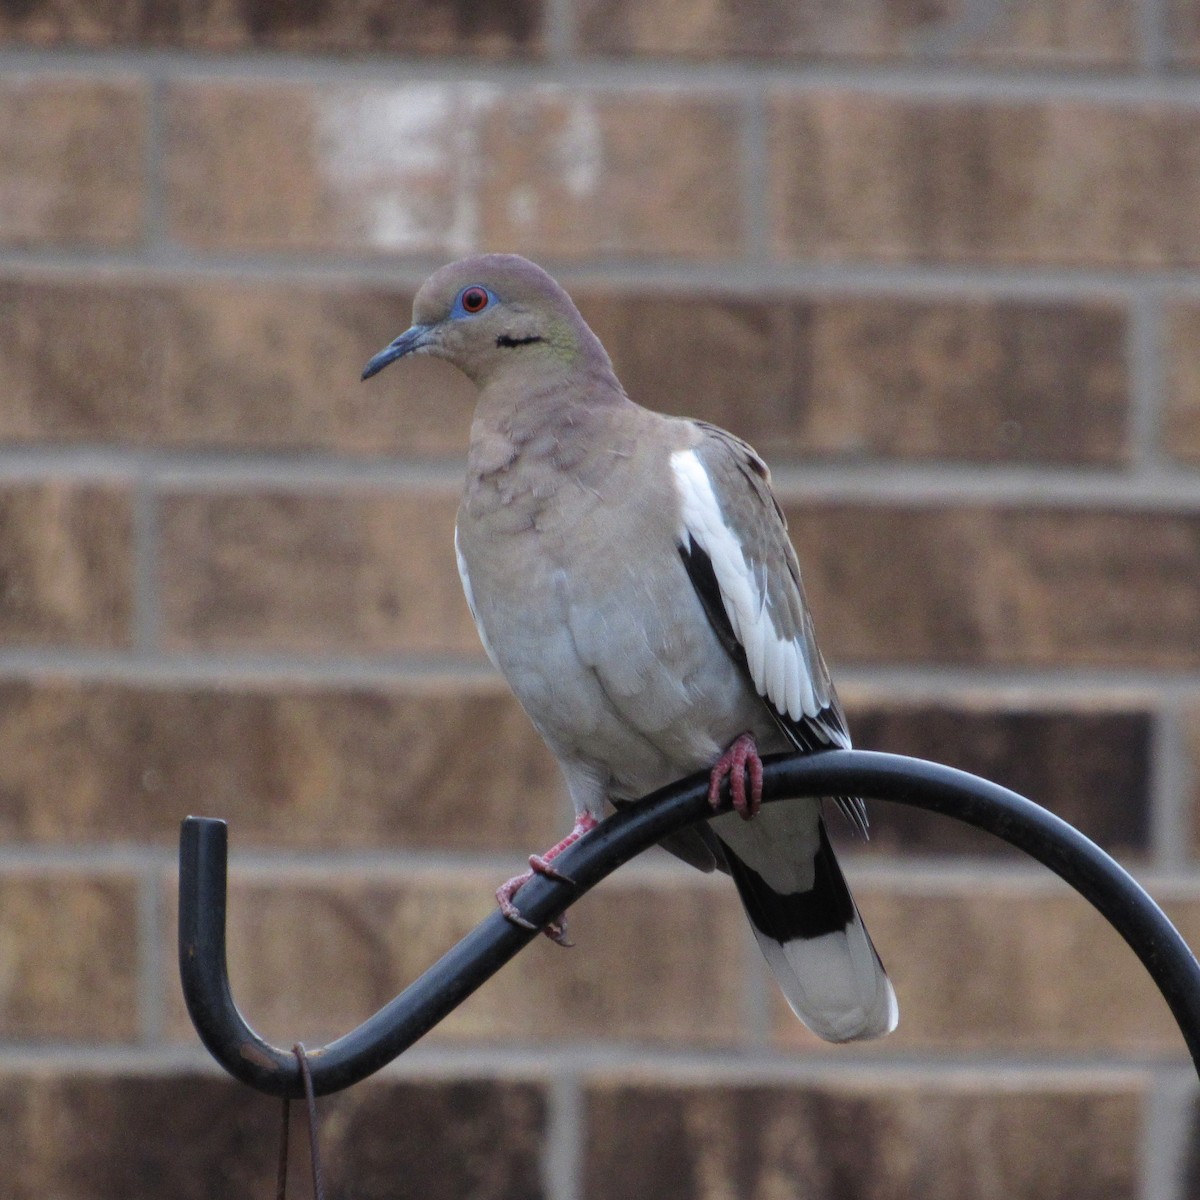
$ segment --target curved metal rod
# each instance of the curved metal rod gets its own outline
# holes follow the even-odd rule
[[[941,813],[990,832],[1031,855],[1072,885],[1104,915],[1137,954],[1167,1001],[1200,1074],[1200,964],[1162,911],[1126,871],[1075,828],[1018,794],[964,772],[922,760],[865,751],[833,751],[812,755],[776,756],[765,763],[764,800],[849,794],[901,803]],[[293,1053],[269,1044],[249,1027],[234,1003],[227,975],[225,934],[227,829],[224,821],[189,817],[182,823],[180,855],[179,955],[183,988],[190,1016],[205,1046],[231,1075],[268,1095],[296,1097],[302,1094],[301,1074]],[[308,1056],[315,1093],[325,1094],[349,1087],[387,1064],[425,1034],[537,935],[514,926],[495,911],[403,992],[353,1031]],[[706,773],[670,786],[611,817],[561,855],[556,864],[574,883],[534,876],[519,892],[521,910],[538,926],[550,922],[607,875],[669,833],[712,815],[707,802]]]

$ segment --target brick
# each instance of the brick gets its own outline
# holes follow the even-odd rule
[[[4,1194],[14,1200],[54,1195],[59,1200],[103,1200],[108,1197],[168,1194],[180,1200],[273,1194],[279,1133],[277,1104],[231,1080],[193,1073],[171,1075],[28,1073],[12,1071],[0,1077],[0,1147],[8,1163]],[[328,1194],[376,1200],[395,1196],[397,1178],[431,1200],[470,1195],[496,1200],[529,1200],[544,1196],[539,1161],[547,1122],[541,1087],[523,1081],[372,1081],[319,1101],[320,1135]],[[291,1182],[295,1194],[307,1194],[307,1148],[295,1108],[292,1133]]]
[[[410,323],[411,295],[352,289],[236,284],[118,284],[14,280],[0,283],[0,412],[0,439],[12,442],[110,442],[177,447],[295,451],[321,449],[353,454],[463,454],[467,441],[475,390],[454,368],[434,360],[413,360],[382,389],[359,382],[360,364]]]
[[[161,289],[126,286],[46,283],[12,278],[0,281],[0,439],[8,443],[135,440],[144,441],[154,417],[152,391],[159,373],[154,357],[163,332]]]
[[[535,250],[542,256],[647,255],[713,259],[737,253],[741,222],[736,184],[739,110],[731,100],[669,92],[570,93],[552,87],[510,92],[489,84],[424,82],[389,87],[308,88],[295,85],[178,84],[170,93],[167,126],[168,213],[172,234],[190,246],[232,250],[317,251],[455,256],[471,249]]]
[[[1167,358],[1163,448],[1172,457],[1192,465],[1200,463],[1200,323],[1200,306],[1177,300],[1166,309],[1164,349]]]
[[[370,690],[232,690],[11,681],[0,685],[0,835],[6,842],[75,843],[94,839],[174,844],[177,820],[185,813],[217,814],[231,821],[238,845],[534,850],[555,841],[566,820],[560,776],[547,750],[507,692],[499,684]],[[850,726],[859,747],[934,759],[1010,786],[1071,822],[1110,852],[1129,857],[1149,850],[1149,716],[1141,712],[993,712],[944,707],[865,709],[850,704]],[[1000,853],[1005,843],[954,822],[899,805],[874,804],[871,842],[846,841],[853,853]]]
[[[182,84],[173,86],[168,95],[166,141],[167,212],[172,235],[194,247],[280,250],[376,250],[446,254],[458,221],[472,218],[475,196],[467,192],[455,205],[456,155],[474,152],[468,145],[448,139],[451,123],[469,132],[475,107],[491,99],[491,89],[430,83],[394,89],[313,89],[295,85]]]
[[[451,653],[482,657],[482,651],[462,593],[452,550],[455,501],[448,496],[410,493],[301,493],[273,492],[246,495],[190,494],[167,497],[162,512],[162,585],[166,643],[172,648],[249,648],[300,651]]]
[[[1106,709],[993,709],[983,706],[942,705],[864,706],[848,701],[849,723],[856,747],[925,758],[965,770],[1015,790],[1073,824],[1104,849],[1123,858],[1150,853],[1152,715],[1146,711]],[[1005,843],[964,824],[899,804],[871,804],[872,828],[869,843],[851,842],[855,852],[886,856],[900,853],[999,854],[1007,849]],[[835,837],[839,822],[833,819]]]
[[[586,1096],[587,1130],[584,1196],[591,1200],[618,1195],[633,1200],[686,1200],[698,1196],[772,1196],[781,1200],[855,1198],[882,1200],[919,1195],[929,1200],[1033,1200],[1106,1200],[1137,1195],[1143,1096],[1139,1083],[1106,1077],[1046,1084],[1011,1085],[1001,1092],[991,1092],[992,1079],[980,1076],[962,1084],[911,1082],[863,1084],[849,1081],[807,1086],[705,1084],[693,1086],[605,1081],[591,1085]]]
[[[36,875],[16,872],[0,876],[0,910],[4,913],[3,985],[0,989],[0,1035],[6,1039],[53,1039],[79,1041],[131,1041],[139,1035],[138,1013],[137,882],[124,876],[43,871]]]
[[[1200,520],[1191,513],[1168,510],[1132,512],[987,506],[877,506],[810,503],[786,506],[823,650],[836,671],[839,662],[860,661],[1183,668],[1200,663]]]
[[[534,730],[502,685],[412,685],[395,689],[239,689],[0,681],[0,841],[54,844],[109,842],[174,844],[183,814],[217,815],[230,821],[235,845],[298,848],[415,848],[539,850],[556,841],[568,825],[559,771]]]
[[[1006,102],[923,99],[829,90],[816,92],[777,92],[770,103],[771,195],[774,248],[783,257],[835,261],[864,260],[921,262],[1040,263],[1084,266],[1151,267],[1195,264],[1200,258],[1200,237],[1191,216],[1200,200],[1200,121],[1193,110],[1160,105],[1143,107],[1058,100]]]
[[[541,938],[453,1012],[432,1036],[440,1043],[550,1043],[598,1037],[709,1047],[743,1043],[748,931],[731,883],[692,873],[686,882],[612,879],[570,909],[570,933],[578,948],[569,954]],[[320,1042],[349,1031],[398,993],[495,909],[493,893],[504,876],[491,873],[439,870],[391,880],[276,876],[233,879],[229,907],[229,962],[234,994],[252,1025],[271,1041],[290,1045],[298,1035]],[[194,1038],[180,998],[172,995],[171,1032],[177,1040]]]
[[[322,53],[399,53],[407,57],[433,55],[503,58],[541,54],[544,37],[544,0],[464,0],[433,4],[417,0],[327,0],[301,6],[264,0],[240,4],[212,4],[189,0],[167,6],[148,0],[65,6],[46,0],[29,0],[0,12],[0,42],[48,47],[171,47],[232,52],[256,48]]]
[[[100,486],[47,483],[0,487],[0,639],[10,644],[115,647],[128,644],[131,609],[131,517],[129,496],[122,490]]]
[[[1103,303],[1064,304],[1041,302],[773,296],[763,300],[689,293],[624,296],[582,292],[575,299],[610,353],[629,395],[649,406],[709,420],[738,432],[769,457],[947,459],[1000,462],[1122,463],[1128,459],[1128,383],[1124,357],[1125,317],[1118,307]]]
[[[1110,304],[772,297],[766,301],[688,293],[626,295],[577,292],[582,311],[606,344],[630,393],[648,405],[715,421],[740,432],[768,456],[1124,463],[1128,456],[1124,313]],[[445,363],[415,359],[381,388],[359,383],[357,367],[409,323],[412,296],[366,289],[220,284],[164,285],[65,283],[12,279],[0,284],[0,438],[14,442],[119,442],[201,448],[326,449],[342,453],[461,455],[466,445],[475,389]]]
[[[742,249],[742,203],[739,185],[741,109],[734,100],[666,91],[599,94],[544,91],[512,97],[508,106],[489,109],[483,129],[485,160],[482,176],[489,200],[481,209],[481,237],[485,248],[514,250],[534,256],[569,258],[652,255],[716,261],[734,256]]]
[[[1187,1052],[1179,1029],[1148,973],[1116,931],[1083,898],[1047,877],[1036,882],[977,877],[933,883],[890,886],[861,880],[854,884],[854,894],[898,994],[901,1014],[899,1028],[884,1040],[845,1047],[846,1056],[871,1058],[937,1052],[968,1054],[1109,1054],[1137,1059],[1150,1055],[1181,1057]],[[774,1034],[780,1047],[811,1052],[825,1047],[803,1027],[773,991]],[[1157,897],[1183,936],[1193,944],[1200,929],[1200,905],[1192,892],[1180,890]]]
[[[141,237],[146,127],[145,91],[132,83],[10,78],[0,84],[0,202],[0,244],[23,246],[46,245],[93,247],[128,247]]]
[[[832,3],[755,0],[748,4],[725,0],[701,5],[688,0],[584,0],[580,21],[583,47],[596,54],[709,59],[730,56],[775,60],[848,59],[884,60],[899,59],[976,61],[1037,65],[1135,65],[1138,50],[1136,9],[1132,0],[1018,0],[980,24],[964,0],[947,0],[917,5],[894,0],[836,0]]]
[[[1116,512],[976,506],[891,508],[822,503],[787,506],[819,632],[830,661],[877,661],[1184,668],[1195,664],[1200,643],[1200,540],[1194,515],[1171,511]],[[387,651],[478,655],[480,651],[449,552],[454,505],[450,497],[412,493],[280,493],[193,494],[168,497],[163,508],[163,585],[167,643],[173,648],[224,647],[314,651]]]
[[[325,1149],[329,1159],[329,1193],[373,1200],[394,1200],[398,1178],[429,1200],[456,1200],[467,1195],[506,1200],[540,1200],[548,1195],[543,1166],[548,1130],[547,1103],[541,1086],[524,1081],[477,1080],[374,1083],[343,1094],[330,1104],[330,1139]]]

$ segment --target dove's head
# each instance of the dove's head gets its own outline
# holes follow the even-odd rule
[[[413,325],[368,362],[361,377],[369,378],[397,359],[414,353],[446,358],[482,387],[500,375],[525,370],[543,377],[551,371],[570,371],[589,362],[611,370],[606,354],[567,294],[543,269],[517,255],[491,254],[472,257],[442,267],[423,284],[414,300]]]

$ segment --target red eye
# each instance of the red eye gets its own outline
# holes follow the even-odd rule
[[[466,288],[461,296],[461,303],[464,310],[471,314],[478,313],[486,307],[489,301],[489,294],[483,287],[474,286]]]

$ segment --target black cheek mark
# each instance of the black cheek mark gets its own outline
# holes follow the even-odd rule
[[[515,338],[511,336],[503,334],[497,337],[496,342],[497,347],[504,348],[511,348],[543,342],[542,336],[533,335],[521,338]]]

